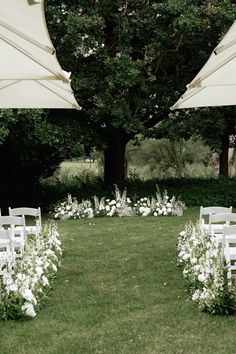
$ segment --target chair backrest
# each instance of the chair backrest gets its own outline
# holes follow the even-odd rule
[[[199,221],[200,225],[202,224],[203,220],[203,216],[206,215],[210,216],[210,214],[217,214],[228,213],[232,213],[232,206],[230,207],[222,207],[218,206],[208,207],[202,207],[201,205],[200,210]]]
[[[230,241],[228,242],[227,242],[229,247],[229,243],[236,243],[236,225],[231,225],[229,226],[223,226],[223,244],[224,248],[226,245],[226,241]]]
[[[232,278],[233,275],[235,278],[235,274],[236,268],[235,264],[236,262],[236,254],[235,250],[236,238],[236,225],[231,225],[229,226],[224,226],[223,229],[223,251],[222,255],[226,262],[227,266],[227,275],[228,279]]]
[[[217,223],[221,222],[222,223],[226,223],[230,224],[230,222],[236,222],[236,213],[220,213],[218,214],[210,214],[209,217],[209,224],[213,223]]]
[[[224,226],[224,228],[223,228],[225,236],[231,235],[235,235],[236,237],[236,225],[231,225],[229,226]]]
[[[24,216],[0,216],[0,229],[3,229],[5,225],[6,226],[11,226],[9,227],[14,228],[14,226],[23,226],[24,229],[25,227],[25,220]]]
[[[219,234],[223,234],[223,225],[229,226],[231,223],[235,223],[236,221],[236,213],[221,213],[217,214],[210,214],[209,217],[209,233],[212,234],[212,233]]]
[[[10,240],[12,239],[12,235],[11,230],[2,230],[4,229],[0,230],[0,240]]]
[[[24,217],[28,216],[33,217],[39,221],[39,225],[38,225],[41,230],[42,225],[41,216],[41,211],[40,207],[36,208],[26,207],[13,208],[9,207],[9,215],[12,216],[24,216]]]
[[[9,269],[7,269],[6,265],[8,261],[12,261],[14,265],[15,259],[14,249],[11,241],[13,240],[13,234],[11,229],[6,230],[0,229],[0,275],[2,275],[9,271]],[[5,241],[9,241],[7,242],[5,244]]]

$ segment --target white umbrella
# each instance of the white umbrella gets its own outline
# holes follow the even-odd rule
[[[29,0],[9,0],[0,2],[0,104],[0,108],[73,108],[80,109],[74,97],[70,84],[70,76],[67,72],[63,71],[58,61],[47,29],[44,12],[44,5],[43,0],[39,1]]]
[[[198,107],[215,106],[236,105],[236,97],[235,93],[236,85],[236,20],[227,33],[212,53],[207,62],[188,86],[187,84],[187,90],[175,104],[171,109],[186,108]]]

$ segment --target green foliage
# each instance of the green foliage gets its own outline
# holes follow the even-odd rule
[[[118,186],[122,189],[126,188],[130,198],[137,200],[145,195],[147,197],[152,197],[153,193],[156,189],[156,185],[160,188],[160,192],[167,190],[169,194],[178,197],[185,202],[187,206],[197,206],[201,205],[206,206],[214,205],[229,206],[236,206],[236,178],[228,179],[229,180],[212,178],[206,179],[171,178],[159,180],[157,179],[147,180],[133,179],[127,180],[125,184]],[[95,195],[99,198],[103,197],[113,199],[113,186],[106,187],[101,177],[91,176],[87,175],[87,179],[76,177],[63,180],[49,178],[42,181],[41,188],[35,196],[35,200],[46,210],[51,210],[53,206],[57,201],[65,198],[69,193],[78,199],[78,201],[90,199]]]
[[[235,18],[236,6],[230,1],[199,1],[191,2],[186,1],[167,1],[167,6],[157,5],[158,9],[164,9],[164,13],[167,15],[169,10],[169,20],[175,13],[175,19],[171,20],[170,25],[173,29],[173,36],[168,40],[171,42],[172,38],[179,39],[178,45],[176,47],[176,53],[167,48],[165,59],[168,56],[176,58],[172,62],[174,70],[175,79],[171,80],[168,75],[168,83],[174,85],[173,90],[176,98],[173,97],[173,104],[185,90],[185,87],[194,77],[207,60],[213,49],[232,24]],[[222,140],[225,135],[235,134],[235,128],[236,124],[234,107],[222,108],[207,108],[192,110],[183,110],[171,112],[168,117],[153,129],[153,132],[146,132],[150,136],[158,138],[169,138],[174,141],[183,138],[187,139],[192,136],[201,136],[204,142],[211,147],[214,151],[221,152],[222,146]],[[163,21],[163,28],[167,24]],[[168,57],[167,63],[172,61]],[[179,12],[182,7],[181,15]]]
[[[39,184],[40,178],[51,176],[57,166],[65,159],[76,154],[77,156],[82,149],[78,143],[74,143],[71,131],[71,126],[65,125],[66,119],[64,119],[64,126],[62,130],[56,119],[52,120],[48,116],[46,111],[38,110],[9,110],[3,113],[3,118],[8,117],[2,122],[9,122],[6,134],[0,146],[0,162],[3,167],[0,176],[0,189],[2,205],[15,205],[19,202],[21,204],[26,204],[30,199],[33,200],[33,194],[35,189]]]
[[[206,171],[211,162],[212,157],[212,153],[208,146],[205,145],[199,140],[190,139],[186,141],[183,139],[176,140],[162,139],[158,140],[154,139],[148,139],[144,140],[135,140],[130,142],[127,147],[127,154],[128,166],[141,167],[149,167],[154,177],[158,178],[179,177],[200,177],[195,170],[191,171],[190,166],[193,165],[199,164],[198,168],[200,168],[200,164],[202,164],[202,175],[204,175],[204,171]],[[213,170],[210,176],[214,175]]]
[[[170,108],[205,62],[220,39],[233,22],[236,14],[236,9],[230,0],[195,1],[189,0],[169,0],[164,2],[148,1],[88,1],[80,0],[76,1],[62,0],[59,6],[57,1],[46,1],[46,6],[49,29],[63,67],[72,71],[72,84],[79,102],[83,108],[80,114],[82,118],[78,123],[82,130],[82,138],[87,146],[97,146],[102,150],[109,150],[111,143],[122,135],[127,143],[136,134],[141,133],[145,134],[160,121],[164,122],[151,135],[158,138],[170,138],[178,141],[179,136],[186,138],[200,134],[212,149],[219,151],[223,132],[229,125],[221,116],[222,111],[214,110],[199,111],[191,113],[183,111],[168,118]],[[123,161],[115,157],[121,171]]]

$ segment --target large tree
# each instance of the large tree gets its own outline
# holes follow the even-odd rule
[[[58,56],[64,68],[73,72],[72,83],[79,102],[83,109],[78,115],[78,124],[83,130],[84,140],[87,145],[95,145],[104,152],[105,174],[105,179],[107,183],[123,181],[125,176],[124,160],[126,143],[137,133],[143,133],[160,121],[168,117],[169,107],[183,90],[186,83],[190,81],[206,60],[212,49],[225,31],[231,24],[235,16],[235,11],[229,0],[200,0],[196,1],[188,0],[168,0],[164,1],[146,0],[63,0],[59,2],[55,0],[46,1],[49,29],[57,50]]]
[[[180,43],[179,50],[176,54],[176,64],[174,67],[178,87],[175,92],[176,96],[173,100],[173,104],[186,89],[182,85],[190,82],[206,61],[214,48],[231,25],[235,19],[236,10],[235,1],[199,1],[188,8],[188,10],[181,16],[177,17],[174,23],[175,31],[182,34],[182,43]],[[182,137],[188,138],[193,135],[199,136],[215,151],[219,153],[219,176],[228,177],[228,149],[232,142],[229,137],[236,134],[236,113],[234,107],[224,107],[222,108],[206,108],[194,110],[182,110],[170,113],[167,119],[163,120],[149,135],[157,138],[168,137],[173,140],[177,140]]]

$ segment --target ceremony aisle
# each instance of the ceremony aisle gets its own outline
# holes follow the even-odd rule
[[[22,322],[12,321],[0,321],[0,354],[16,352],[20,354],[49,353],[61,354],[114,353],[169,353],[225,353],[234,352],[234,333],[236,329],[235,316],[225,317],[213,316],[199,311],[186,292],[181,268],[176,267],[177,252],[176,247],[179,234],[188,220],[196,221],[200,208],[188,208],[182,217],[167,216],[158,218],[152,217],[105,218],[58,221],[58,229],[62,243],[63,254],[62,265],[59,269],[51,292],[42,309],[34,319]]]

